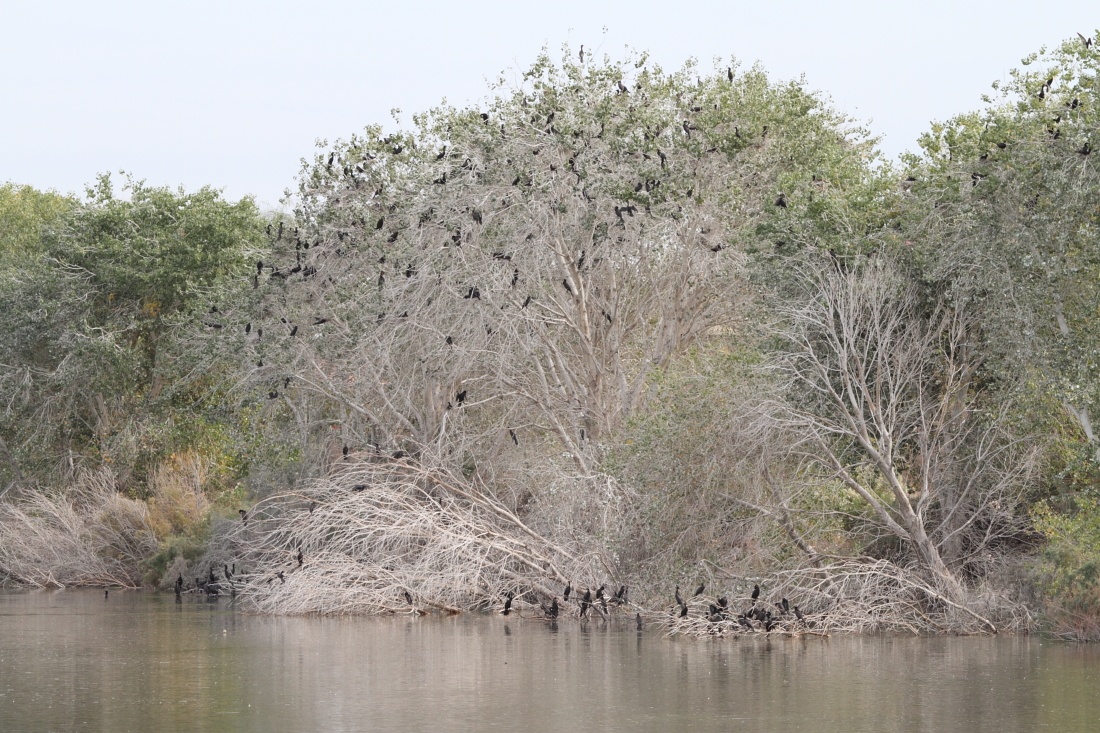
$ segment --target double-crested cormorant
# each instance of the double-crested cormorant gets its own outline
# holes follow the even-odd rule
[[[456,403],[460,406],[465,402],[467,395],[467,390],[464,389],[456,394]]]
[[[107,599],[109,596],[109,590],[107,589],[105,589],[104,594],[105,599]]]
[[[781,599],[781,603],[782,609],[784,613],[790,613],[790,605],[788,599],[784,597]]]
[[[301,549],[299,549],[296,559],[297,559],[298,567],[302,567],[304,561],[304,557]]]
[[[408,454],[402,450],[396,450],[391,456],[393,459],[398,460],[403,459]]]
[[[782,192],[776,200],[774,206],[782,208],[787,208],[787,200],[784,194]]]
[[[572,590],[571,583],[568,582],[563,594],[563,600],[568,601],[570,594]]]
[[[637,631],[643,631],[643,622],[640,613],[637,612],[635,622],[636,620],[636,627]]]
[[[411,595],[406,589],[403,594],[406,601],[410,606],[413,605],[413,600]]]
[[[793,610],[796,617],[799,621],[804,621],[803,615],[798,606],[793,606]]]
[[[580,607],[580,614],[582,618],[587,618],[587,613],[591,604],[592,596],[590,589],[586,588]]]
[[[178,597],[180,596],[183,588],[184,582],[182,577],[182,573],[180,573],[175,583],[174,587],[175,591],[175,595]]]
[[[679,590],[679,586],[677,585],[674,591],[674,595],[677,605],[684,605],[684,602],[680,594]]]
[[[232,582],[232,575],[227,564],[223,568],[224,576],[227,582]]]
[[[350,489],[354,492],[360,492],[366,490],[367,485],[363,484],[356,484]]]
[[[552,601],[550,608],[550,619],[557,619],[559,612],[559,606],[556,596]]]
[[[506,616],[510,614],[511,607],[514,596],[514,593],[509,593],[506,599],[502,613],[502,615]]]
[[[342,448],[342,453],[343,457],[347,457],[349,453],[349,448],[350,447],[345,444]]]
[[[618,603],[621,604],[625,602],[627,593],[627,587],[624,585],[620,587],[620,588],[615,597]]]
[[[758,600],[760,593],[760,589],[758,585],[754,585],[754,589],[751,595],[752,600]]]
[[[247,512],[243,509],[239,509],[238,512],[241,518],[243,524],[247,524],[248,516]]]
[[[695,597],[701,595],[705,589],[705,582],[702,582],[697,588],[692,596]]]

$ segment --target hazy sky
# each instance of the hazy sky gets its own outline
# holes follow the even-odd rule
[[[265,206],[276,206],[318,138],[346,137],[370,123],[393,125],[389,110],[421,111],[446,99],[455,105],[478,101],[501,71],[524,69],[545,45],[556,55],[564,42],[621,58],[627,46],[647,51],[667,69],[695,56],[708,69],[714,57],[735,55],[747,65],[759,60],[775,80],[805,75],[810,87],[828,93],[837,106],[884,136],[882,148],[891,158],[911,147],[930,121],[980,106],[980,96],[1027,54],[1080,32],[1089,35],[1100,25],[1100,6],[1093,2],[980,2],[925,0],[880,2],[776,0],[694,2],[690,0],[611,2],[564,0],[541,2],[235,2],[65,2],[0,0],[0,179],[76,193],[99,172],[125,170],[156,184],[223,187],[232,198],[251,193]]]

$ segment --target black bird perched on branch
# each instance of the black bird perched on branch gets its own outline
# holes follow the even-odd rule
[[[623,585],[616,594],[615,598],[618,604],[625,603],[626,599],[627,591],[627,586]]]
[[[751,595],[752,600],[758,600],[760,593],[760,589],[758,585],[754,585],[754,589]]]
[[[725,597],[719,597],[717,600],[717,604],[720,608],[724,609],[728,608],[728,599]]]
[[[291,330],[289,334],[292,337],[296,335],[298,328],[296,324]]]
[[[345,459],[348,456],[349,452],[349,448],[350,447],[345,444],[342,448],[342,454]]]
[[[573,290],[569,283],[567,278],[562,281],[564,287],[571,295],[573,294]]]
[[[241,518],[243,524],[247,524],[248,515],[245,509],[239,509],[238,511]]]
[[[356,484],[350,489],[354,492],[360,492],[366,490],[367,485],[363,484]]]
[[[699,596],[704,592],[705,588],[705,582],[701,582],[693,595],[693,597]]]
[[[298,567],[303,567],[304,557],[301,549],[299,549],[296,559],[297,559]]]
[[[643,622],[640,613],[637,612],[635,622],[636,620],[636,631],[643,631]]]
[[[232,575],[230,572],[228,565],[224,565],[223,570],[224,575],[227,582],[232,582]]]
[[[463,405],[466,399],[467,395],[467,390],[464,389],[456,394],[456,401],[459,406]]]
[[[208,570],[209,575],[208,578],[208,585],[216,584],[216,579],[212,565]]]
[[[587,613],[591,603],[592,597],[590,589],[586,588],[580,607],[580,614],[582,618],[587,618]]]
[[[781,606],[784,613],[790,613],[790,606],[787,598],[781,598]]]
[[[453,345],[454,342],[452,337],[451,336],[447,336],[444,342],[448,345]]]
[[[410,593],[406,590],[405,590],[403,595],[406,601],[410,606],[413,605],[413,600]]]
[[[559,612],[559,606],[556,596],[552,601],[550,608],[550,618],[555,620],[558,616]]]
[[[568,582],[563,594],[563,600],[568,601],[570,594],[572,590],[571,583]]]
[[[326,318],[316,317],[313,325],[320,325],[328,322],[329,319]]]
[[[404,450],[399,450],[392,453],[391,457],[396,460],[399,460],[405,457],[407,454]]]
[[[684,602],[680,594],[679,590],[679,586],[677,585],[674,591],[674,595],[677,605],[684,605]]]
[[[506,599],[502,613],[502,615],[506,616],[510,614],[512,602],[514,597],[514,593],[509,593]]]

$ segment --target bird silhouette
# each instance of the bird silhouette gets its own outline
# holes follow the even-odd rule
[[[232,582],[232,575],[230,572],[228,565],[225,565],[223,569],[224,576],[227,582]]]
[[[394,460],[399,460],[405,457],[407,454],[404,450],[399,450],[392,453],[391,456]]]
[[[461,406],[465,402],[467,395],[467,390],[463,390],[456,394],[456,400],[457,404]]]
[[[285,579],[283,571],[279,571],[275,574],[280,580],[282,584],[285,584]]]
[[[559,612],[559,606],[556,596],[552,601],[550,608],[550,618],[555,620],[558,616]]]
[[[573,290],[568,281],[568,279],[563,279],[562,283],[563,283],[564,288],[572,295],[573,294]]]
[[[643,631],[643,622],[640,613],[637,612],[635,622],[636,620],[636,631]]]
[[[502,615],[506,616],[510,614],[512,602],[515,594],[509,593],[506,599],[502,613]]]
[[[563,593],[563,600],[568,601],[570,594],[572,590],[571,583],[567,583],[567,585]]]
[[[705,588],[705,581],[698,586],[698,587],[693,595],[693,597],[699,596],[704,592]]]
[[[312,514],[317,506],[317,503],[318,502],[314,501],[310,503],[308,510],[310,514]]]
[[[303,553],[300,548],[296,556],[298,567],[303,567],[304,558]]]
[[[760,594],[760,589],[758,585],[754,585],[754,589],[751,595],[751,597],[754,601],[758,599]]]
[[[292,337],[296,335],[298,328],[296,324],[291,330],[289,334]]]
[[[247,524],[248,516],[246,510],[240,508],[238,511],[243,524]]]
[[[410,606],[413,605],[413,600],[411,595],[406,589],[403,594],[406,601]]]
[[[349,446],[345,444],[342,448],[342,454],[345,458],[348,456],[349,452]]]
[[[354,492],[360,492],[366,490],[367,485],[363,484],[356,484],[350,489]]]
[[[680,594],[678,584],[675,588],[674,594],[675,600],[678,605],[684,605],[684,602]]]
[[[774,204],[777,207],[783,208],[787,208],[787,200],[784,194],[782,192],[776,200]]]
[[[781,598],[781,606],[784,613],[790,613],[790,606],[787,598]]]

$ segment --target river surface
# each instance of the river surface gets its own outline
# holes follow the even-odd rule
[[[1021,637],[942,638],[875,637],[695,640],[665,638],[657,629],[643,631],[567,621],[553,625],[512,617],[270,618],[237,614],[224,600],[212,603],[141,592],[62,591],[56,592],[0,592],[0,732],[128,731],[663,731],[845,732],[1100,731],[1100,648]]]

